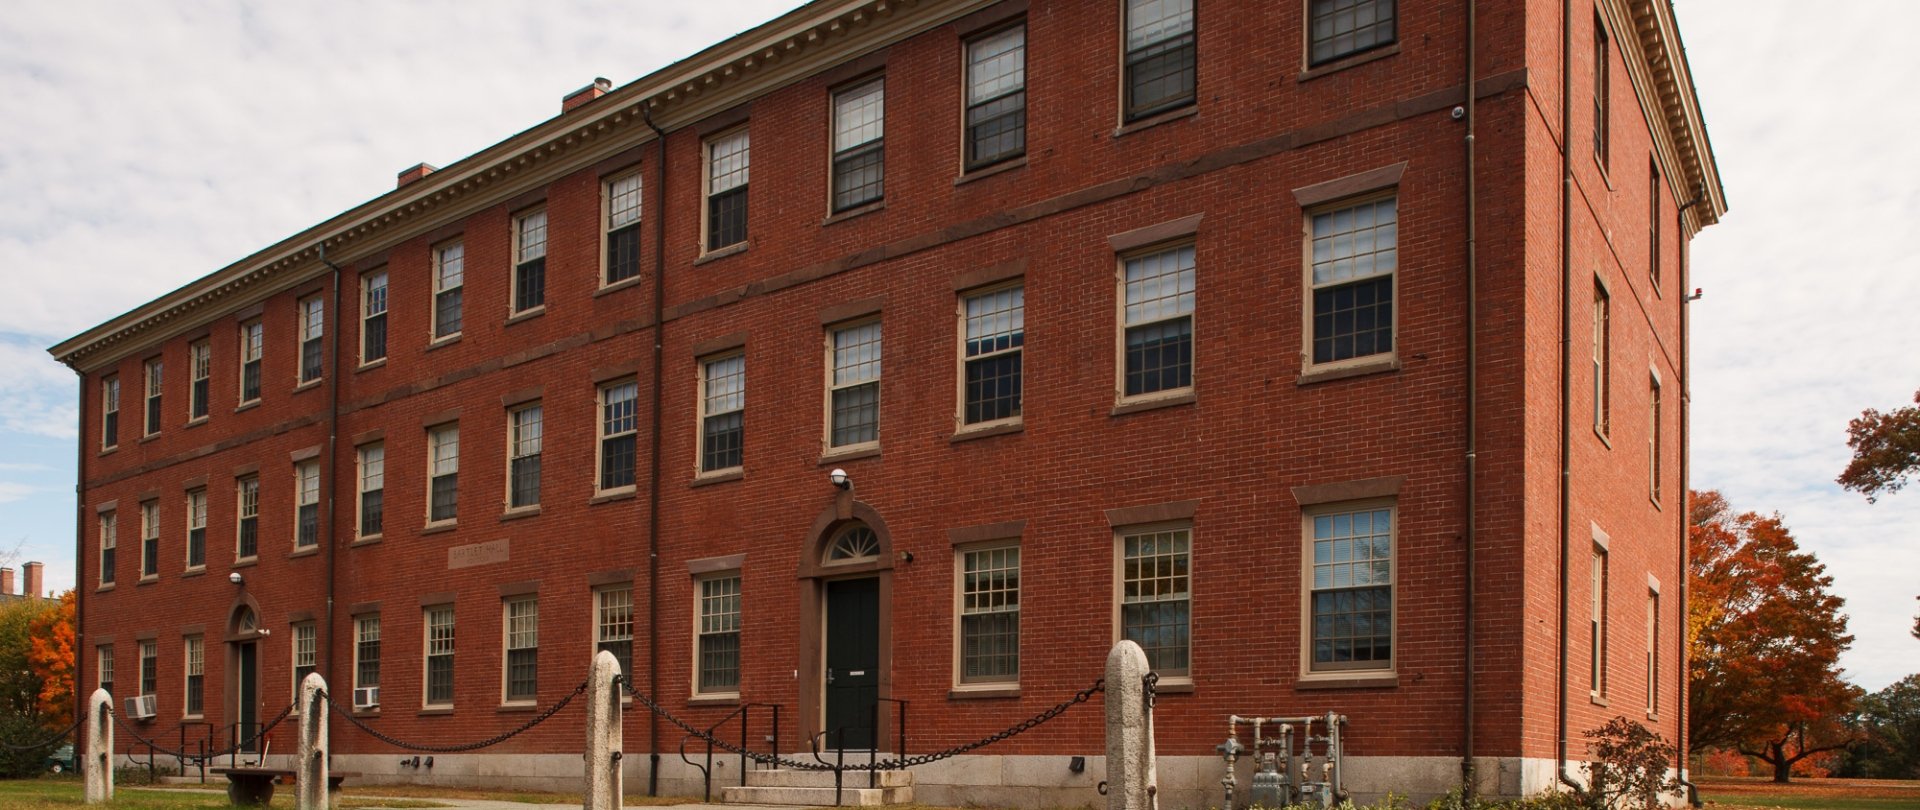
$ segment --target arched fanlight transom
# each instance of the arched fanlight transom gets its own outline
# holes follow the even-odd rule
[[[825,562],[840,563],[871,559],[878,556],[880,549],[879,538],[866,524],[855,522],[841,529],[834,537],[827,550]]]

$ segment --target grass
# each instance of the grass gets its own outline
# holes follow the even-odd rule
[[[1827,779],[1797,779],[1786,785],[1775,784],[1765,777],[1696,777],[1701,797],[1710,810],[1911,810],[1920,807],[1920,781],[1902,780]]]
[[[545,805],[580,805],[581,794],[482,790],[416,785],[347,785],[333,803],[335,810],[448,808],[454,806],[438,800],[470,800],[501,801]],[[210,779],[207,785],[161,787],[117,786],[111,808],[139,808],[143,810],[231,810],[222,783]],[[0,781],[0,810],[84,806],[84,788],[77,778],[70,776]],[[698,803],[697,798],[626,796],[623,803],[627,806],[654,806]],[[291,788],[283,785],[276,793],[271,808],[293,808]]]

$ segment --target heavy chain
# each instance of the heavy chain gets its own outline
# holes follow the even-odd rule
[[[0,741],[0,748],[13,751],[30,751],[45,748],[68,737],[85,722],[83,718],[76,721],[64,730],[39,742],[25,745],[16,745]]]
[[[798,770],[833,771],[899,770],[942,760],[1011,738],[1051,720],[1078,704],[1088,701],[1093,695],[1104,691],[1104,677],[1066,700],[1000,732],[938,752],[866,763],[833,766],[787,759],[776,755],[752,752],[696,728],[672,714],[623,680],[622,689],[653,712],[690,734],[728,752],[746,757],[762,764],[770,764]]]
[[[255,733],[243,740],[237,740],[228,748],[203,754],[169,749],[141,735],[131,726],[126,723],[117,713],[112,713],[117,725],[137,741],[158,753],[181,759],[208,760],[238,752],[262,738],[291,714],[295,705],[291,703]]]
[[[378,740],[399,748],[428,753],[458,753],[486,748],[506,741],[539,725],[569,705],[574,698],[586,691],[588,682],[583,681],[576,689],[519,727],[487,739],[471,743],[452,745],[425,745],[406,742],[383,733],[368,725],[350,711],[336,704],[328,691],[321,693],[333,710],[357,728]]]

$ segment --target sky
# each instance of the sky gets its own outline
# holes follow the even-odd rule
[[[556,114],[561,96],[603,75],[619,86],[791,8],[783,0],[728,0],[683,6],[647,0],[222,2],[96,1],[16,4],[0,20],[0,380],[0,559],[46,561],[49,589],[73,584],[76,380],[45,348],[391,188],[395,172],[422,161],[444,166]],[[1920,487],[1870,503],[1832,483],[1849,458],[1844,428],[1863,408],[1907,405],[1920,387],[1920,266],[1911,247],[1920,242],[1920,106],[1908,102],[1920,59],[1908,33],[1920,25],[1920,5],[1906,0],[1856,0],[1822,5],[1819,24],[1846,35],[1808,37],[1805,0],[1677,0],[1676,8],[1731,210],[1693,242],[1692,279],[1706,294],[1692,305],[1692,486],[1722,490],[1736,508],[1781,513],[1800,541],[1827,564],[1857,640],[1843,660],[1849,679],[1871,691],[1920,669],[1920,642],[1910,635],[1920,591]]]

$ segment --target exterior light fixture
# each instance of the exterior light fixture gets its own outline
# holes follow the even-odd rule
[[[850,477],[844,469],[837,468],[832,470],[829,476],[830,482],[837,488],[844,490],[850,489],[852,484]]]

